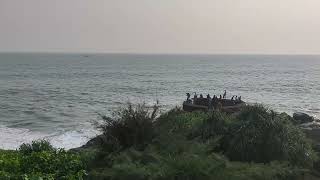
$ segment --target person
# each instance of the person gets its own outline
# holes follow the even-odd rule
[[[211,99],[210,94],[208,94],[207,97],[207,99]]]
[[[222,99],[222,95],[220,95],[219,99]]]
[[[215,94],[212,99],[212,101],[213,109],[217,109],[217,101],[218,103],[217,97]]]
[[[223,99],[227,98],[226,97],[226,90],[224,90]]]
[[[200,98],[203,98],[203,96],[204,95],[200,94]]]
[[[234,94],[231,99],[232,102],[234,99]]]
[[[214,95],[212,99],[213,105],[215,103],[217,99],[216,95]]]
[[[241,97],[242,96],[239,96],[238,101],[241,102],[242,102]]]
[[[189,94],[191,93],[186,93],[187,97],[187,100],[189,100],[191,95]]]
[[[212,99],[211,99],[209,94],[207,95],[210,97],[206,97],[208,98],[208,110],[211,111],[213,110],[212,101]]]
[[[197,95],[195,91],[194,93],[193,104],[197,104]]]

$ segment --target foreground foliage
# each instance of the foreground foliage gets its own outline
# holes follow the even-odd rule
[[[174,109],[157,117],[158,106],[148,107],[144,104],[135,106],[129,103],[128,106],[115,112],[112,117],[102,116],[103,122],[99,127],[102,133],[100,137],[103,141],[93,146],[80,149],[75,153],[53,148],[47,141],[37,141],[30,144],[23,144],[18,151],[0,151],[0,179],[63,179],[122,180],[205,180],[292,180],[309,179],[305,177],[314,172],[313,165],[318,158],[312,149],[309,141],[297,126],[292,123],[292,118],[285,114],[280,114],[259,105],[245,107],[238,115],[229,115],[218,112],[205,113],[201,112],[185,112],[178,108]]]
[[[103,161],[100,165],[89,168],[89,179],[114,179],[118,180],[141,179],[160,180],[164,179],[181,180],[198,180],[212,179],[231,180],[235,179],[282,180],[300,179],[310,172],[316,157],[309,142],[299,128],[293,125],[289,116],[273,112],[260,105],[250,106],[244,109],[236,116],[229,115],[218,112],[211,113],[197,112],[188,113],[176,108],[162,115],[156,119],[151,119],[147,109],[141,110],[142,105],[135,109],[130,105],[126,111],[119,111],[116,119],[108,118],[107,128],[102,130],[107,140],[108,136],[117,139],[119,148],[108,149],[102,148],[100,153],[95,154],[99,158],[92,160],[96,162]],[[146,136],[137,136],[142,139],[126,146],[121,142],[122,137],[133,138],[137,134],[142,134]],[[117,126],[108,123],[118,121]],[[134,129],[129,132],[123,129]],[[133,128],[126,128],[130,124]],[[117,131],[112,133],[105,131]],[[149,123],[138,123],[146,121]]]
[[[105,148],[114,150],[115,146],[118,146],[123,149],[129,148],[133,146],[138,149],[144,149],[151,141],[155,135],[154,130],[153,123],[157,115],[159,108],[156,104],[153,107],[151,111],[145,104],[139,104],[135,106],[130,103],[128,103],[126,108],[121,108],[113,113],[113,117],[102,116],[103,124],[101,124],[97,127],[103,132],[103,134],[106,138]]]
[[[303,167],[312,167],[313,161],[316,157],[313,151],[310,143],[306,138],[302,131],[296,126],[294,126],[289,116],[270,111],[262,106],[250,106],[242,110],[242,111],[236,120],[238,120],[230,126],[230,136],[228,140],[229,143],[225,150],[227,155],[231,160],[260,162],[265,163],[275,160],[288,161],[292,164]]]
[[[35,141],[30,144],[25,144],[21,145],[20,149],[16,151],[0,151],[0,179],[63,179],[70,180],[72,179],[76,180],[84,178],[85,173],[84,167],[82,159],[79,155],[66,151],[62,149],[56,149],[51,146],[47,141],[42,140],[40,141]]]

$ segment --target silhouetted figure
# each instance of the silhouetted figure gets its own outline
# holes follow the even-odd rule
[[[208,109],[209,111],[213,109],[213,108],[212,104],[213,102],[209,94],[208,95],[207,97],[208,101]]]
[[[219,99],[222,99],[222,95],[220,95]]]
[[[238,99],[240,103],[241,101],[242,103],[241,97],[240,95]]]
[[[227,98],[226,97],[226,90],[224,90],[223,99]]]
[[[197,96],[196,92],[194,93],[193,104],[196,104],[197,100]]]
[[[217,109],[218,99],[216,95],[214,95],[212,99],[213,108],[216,109]]]
[[[215,103],[216,101],[216,96],[214,95],[212,99],[212,102]]]
[[[200,98],[203,98],[203,96],[204,95],[200,94]]]
[[[234,100],[234,96],[232,96],[231,100],[233,101]]]
[[[208,94],[207,97],[207,99],[211,99],[210,94]]]
[[[191,93],[186,93],[187,97],[187,100],[189,100],[191,95],[189,94]]]

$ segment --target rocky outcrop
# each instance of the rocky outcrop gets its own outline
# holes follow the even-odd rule
[[[293,114],[293,119],[299,123],[300,124],[313,122],[314,120],[315,119],[311,116],[305,113],[297,112]]]
[[[74,151],[77,152],[81,151],[85,149],[96,148],[101,147],[105,141],[105,136],[103,135],[99,135],[95,137],[90,140],[84,145],[80,147],[76,148],[70,149],[70,151]]]

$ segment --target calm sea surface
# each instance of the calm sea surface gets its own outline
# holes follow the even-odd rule
[[[226,88],[229,96],[241,94],[243,101],[263,103],[277,110],[292,113],[296,111],[308,113],[320,117],[320,56],[272,56],[240,55],[103,55],[91,55],[87,56],[76,54],[0,54],[0,148],[15,149],[22,143],[41,138],[45,138],[49,140],[57,147],[73,148],[84,143],[97,133],[92,123],[99,119],[97,113],[109,114],[113,110],[127,101],[154,103],[158,98],[165,109],[181,104],[185,97],[185,92],[221,95]]]

